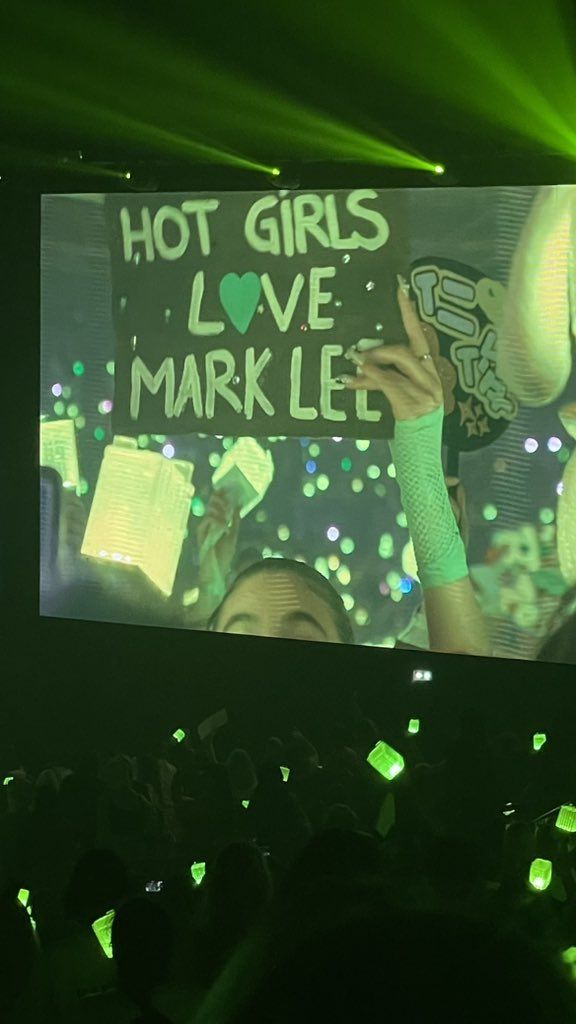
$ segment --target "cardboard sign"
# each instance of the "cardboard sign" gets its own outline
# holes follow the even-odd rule
[[[394,418],[383,394],[345,391],[332,379],[353,369],[343,353],[363,337],[382,337],[383,343],[406,343],[396,298],[397,276],[408,268],[407,193],[357,188],[351,191],[302,193],[241,193],[108,196],[106,202],[111,259],[114,322],[117,339],[113,428],[119,434],[206,432],[245,436],[313,436],[392,437]]]

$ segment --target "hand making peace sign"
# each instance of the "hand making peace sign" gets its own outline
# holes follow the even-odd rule
[[[400,310],[409,343],[408,347],[401,345],[386,345],[363,351],[354,346],[346,352],[346,357],[358,367],[356,376],[343,375],[338,378],[349,390],[380,390],[390,402],[395,419],[399,421],[416,419],[435,410],[443,404],[442,384],[438,374],[426,335],[427,327],[420,322],[415,305],[409,298],[407,285],[400,276],[397,296]]]

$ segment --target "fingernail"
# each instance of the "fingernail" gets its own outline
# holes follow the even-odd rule
[[[334,385],[340,385],[342,388],[354,382],[355,378],[350,375],[343,374],[333,378],[329,381]]]
[[[363,358],[354,348],[350,348],[344,355],[346,359],[353,362],[359,366],[363,364]]]
[[[397,280],[399,288],[406,297],[410,297],[410,286],[407,280],[401,274],[397,274]]]

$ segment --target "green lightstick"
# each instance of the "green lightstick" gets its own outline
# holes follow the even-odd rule
[[[410,735],[415,735],[419,732],[420,728],[420,719],[410,719],[408,726],[408,730],[407,730]]]
[[[290,773],[290,769],[288,767],[280,766],[281,774],[282,772],[283,781],[286,782],[288,781]]]
[[[184,730],[177,728],[172,735],[176,742],[181,743],[185,738],[186,734]]]
[[[191,866],[190,870],[193,879],[196,885],[199,886],[204,878],[206,871],[206,866],[205,862],[194,862]]]
[[[244,809],[248,809],[250,804],[250,801],[248,800],[242,800],[242,805]]]
[[[382,741],[378,742],[367,758],[368,763],[373,767],[385,778],[390,781],[400,774],[404,770],[405,764],[404,757],[391,747]]]
[[[576,832],[576,808],[573,804],[561,805],[555,824],[557,829],[570,833]]]
[[[115,915],[115,911],[111,910],[103,916],[93,922],[92,927],[94,933],[106,957],[111,959],[113,956],[112,941],[111,937],[112,925]]]
[[[13,782],[15,777],[10,775],[5,777],[3,781],[3,785],[6,786]]]
[[[22,887],[18,892],[18,897],[17,895],[18,900],[23,907],[27,909],[28,905],[30,896],[30,891]]]
[[[530,864],[529,879],[530,885],[537,891],[544,891],[549,887],[552,877],[552,861],[542,858],[537,858]]]
[[[533,749],[537,752],[543,747],[547,740],[546,733],[535,733],[533,736]]]

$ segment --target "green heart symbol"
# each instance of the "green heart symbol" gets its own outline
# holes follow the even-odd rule
[[[222,278],[219,287],[219,294],[222,305],[232,323],[241,334],[245,334],[251,322],[259,302],[261,291],[261,283],[257,273],[249,272],[241,276],[235,273],[229,273]]]

